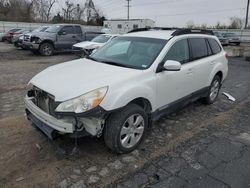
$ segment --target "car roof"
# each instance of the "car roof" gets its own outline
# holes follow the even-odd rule
[[[132,32],[124,35],[122,36],[139,37],[155,38],[158,39],[169,40],[171,38],[175,36],[184,36],[182,35],[188,36],[205,37],[209,37],[213,38],[214,36],[215,35],[200,33],[188,33],[178,34],[176,35],[174,34],[180,30],[147,30],[149,31],[144,31]]]
[[[59,24],[55,24],[53,25],[64,26],[69,26],[67,25],[72,26],[82,26],[78,24],[75,24],[65,23],[61,23]]]

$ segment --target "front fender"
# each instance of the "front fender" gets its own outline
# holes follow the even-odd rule
[[[152,88],[148,86],[138,86],[134,87],[132,86],[130,87],[122,87],[122,88],[117,90],[111,94],[107,94],[101,104],[101,107],[108,111],[109,111],[124,107],[125,106],[129,103],[135,99],[139,98],[143,98],[148,100],[150,103],[153,111],[154,111],[156,107],[155,106],[156,102],[155,101],[155,94]]]

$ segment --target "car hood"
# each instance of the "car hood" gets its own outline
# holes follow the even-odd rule
[[[35,86],[41,89],[54,96],[56,101],[65,101],[74,98],[91,91],[99,88],[107,86],[109,87],[127,79],[130,79],[137,75],[142,73],[142,70],[133,69],[116,66],[97,62],[87,59],[79,59],[75,60],[50,67],[41,72],[31,79],[30,83]]]
[[[81,42],[74,45],[74,47],[79,47],[85,49],[95,49],[100,47],[103,46],[103,43],[99,43],[90,41],[83,41],[85,42]]]
[[[53,39],[55,37],[55,33],[41,32],[33,32],[30,34],[34,37],[37,37],[41,39]]]

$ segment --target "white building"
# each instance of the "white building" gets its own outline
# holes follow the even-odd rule
[[[124,19],[116,19],[112,20],[108,20],[104,21],[104,28],[110,29],[112,33],[117,34],[123,34],[134,29],[140,28],[153,27],[155,26],[155,22],[153,20],[149,19],[132,19],[128,20]]]

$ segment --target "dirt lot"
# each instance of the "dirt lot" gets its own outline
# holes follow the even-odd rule
[[[151,133],[139,149],[132,153],[127,155],[117,155],[111,152],[106,148],[102,139],[88,138],[79,139],[79,154],[75,155],[64,155],[39,132],[29,124],[24,115],[24,110],[23,99],[28,81],[38,72],[49,66],[77,58],[70,54],[58,55],[51,57],[47,57],[35,56],[28,51],[18,50],[8,44],[0,43],[0,142],[0,187],[68,187],[72,186],[79,187],[99,187],[114,186],[116,181],[133,173],[143,167],[147,162],[155,159],[163,154],[169,153],[178,146],[188,141],[205,128],[210,126],[216,122],[223,125],[229,117],[232,117],[238,113],[233,110],[241,107],[242,102],[250,101],[249,97],[250,91],[250,64],[238,58],[230,59],[230,70],[228,78],[223,86],[222,90],[231,94],[236,98],[237,102],[231,102],[224,96],[221,93],[217,102],[213,105],[209,106],[205,106],[197,102],[187,107],[181,111],[168,117],[163,118],[154,124]],[[57,140],[57,143],[68,151],[74,147],[74,140],[66,138]]]

